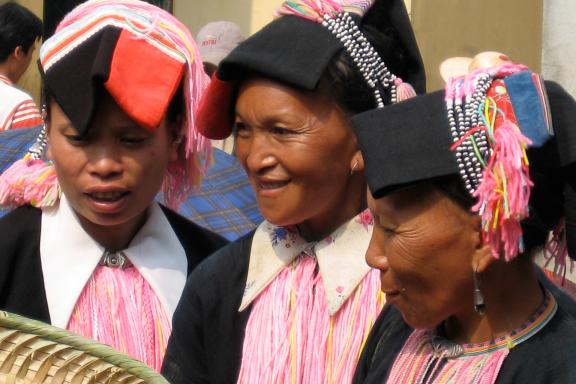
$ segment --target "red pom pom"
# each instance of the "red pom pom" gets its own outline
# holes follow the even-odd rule
[[[198,130],[203,136],[212,139],[223,139],[229,136],[233,128],[233,122],[232,118],[233,114],[233,99],[234,83],[219,80],[215,73],[200,102],[196,121]]]

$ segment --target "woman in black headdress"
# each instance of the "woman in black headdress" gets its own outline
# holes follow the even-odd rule
[[[403,1],[376,2],[352,1],[286,2],[280,9],[281,17],[241,44],[222,61],[203,101],[199,118],[200,131],[212,138],[222,138],[230,134],[234,126],[236,153],[255,189],[260,210],[266,219],[254,232],[212,256],[190,279],[178,308],[163,370],[168,379],[173,383],[288,382],[312,383],[327,382],[349,383],[365,338],[383,305],[376,271],[370,269],[363,257],[372,229],[372,219],[366,209],[363,163],[349,119],[352,114],[390,103],[412,93],[400,77],[422,91],[424,84],[422,65]]]
[[[418,97],[391,107],[361,114],[353,120],[365,161],[368,184],[370,188],[369,205],[374,216],[375,226],[367,257],[368,264],[381,270],[381,282],[388,304],[373,329],[358,366],[354,383],[576,383],[576,304],[564,293],[550,283],[535,265],[532,257],[547,241],[549,231],[565,222],[563,235],[553,240],[567,246],[571,257],[576,259],[575,227],[575,197],[576,131],[572,123],[576,117],[576,103],[559,85],[543,82],[525,67],[511,63],[478,70],[449,82],[445,91]],[[378,143],[393,144],[390,151],[383,151]]]

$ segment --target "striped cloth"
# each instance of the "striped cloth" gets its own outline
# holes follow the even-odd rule
[[[29,128],[42,124],[42,119],[38,108],[30,96],[21,90],[15,87],[7,77],[0,75],[0,100],[3,100],[0,104],[0,131],[22,128]]]
[[[196,223],[217,233],[230,240],[234,240],[253,229],[263,220],[258,209],[254,193],[243,169],[234,157],[218,149],[213,149],[214,164],[209,168],[202,182],[201,189],[193,194],[179,206],[179,213]],[[17,160],[23,157],[27,150],[34,142],[40,131],[40,127],[0,132],[0,172],[2,172]],[[0,209],[0,217],[6,214],[8,210]]]

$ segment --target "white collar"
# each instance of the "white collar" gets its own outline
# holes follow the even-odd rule
[[[43,210],[41,227],[40,252],[47,301],[52,324],[62,328],[66,327],[73,310],[82,291],[92,274],[104,252],[104,248],[86,233],[64,195],[62,193],[59,204]],[[185,252],[166,217],[157,203],[152,203],[148,210],[148,219],[124,252],[132,263],[151,286],[171,319],[184,287],[187,275],[187,260]]]
[[[246,309],[250,304],[287,265],[303,252],[312,249],[316,256],[327,297],[328,309],[331,316],[335,314],[351,295],[370,269],[365,260],[365,254],[367,250],[373,229],[373,221],[370,211],[366,210],[341,226],[325,239],[315,243],[308,243],[294,231],[282,227],[278,227],[266,221],[260,224],[256,230],[252,242],[246,286],[239,311]]]
[[[6,76],[2,75],[0,75],[0,81],[3,82],[8,85],[12,85],[13,84],[11,80]]]

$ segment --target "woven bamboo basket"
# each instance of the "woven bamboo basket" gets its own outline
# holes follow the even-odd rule
[[[114,350],[110,347],[50,325],[0,310],[0,384],[29,384],[33,383],[60,384],[109,384],[113,383],[132,384],[142,383],[161,384],[169,384],[166,380],[152,369],[142,363]]]

